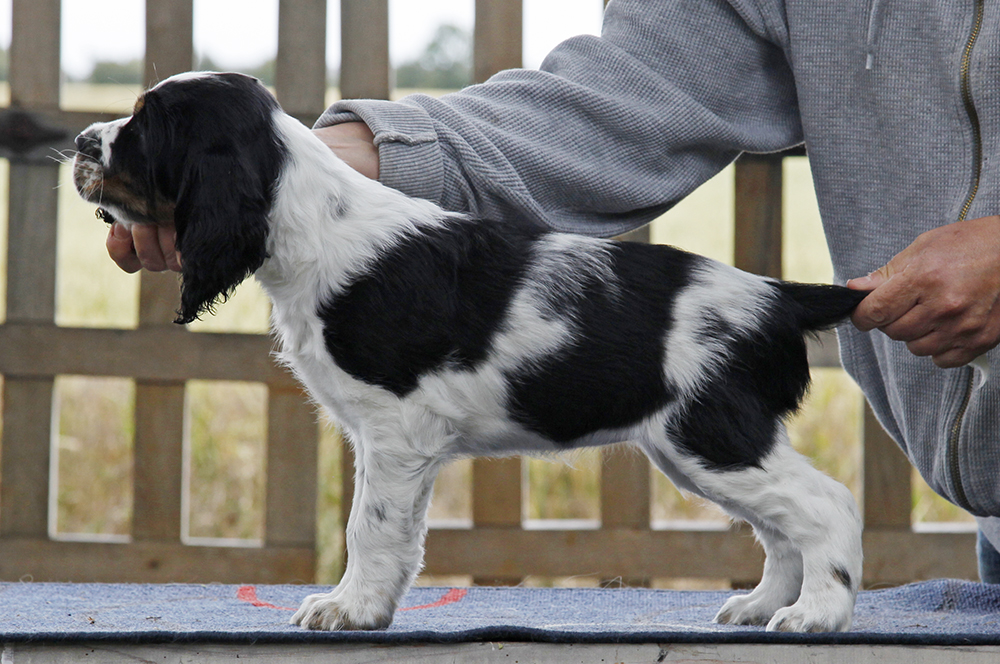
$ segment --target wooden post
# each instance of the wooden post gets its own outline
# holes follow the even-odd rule
[[[782,157],[778,155],[757,155],[745,154],[737,160],[735,167],[735,240],[734,263],[736,267],[753,273],[780,278],[782,273]]]
[[[602,447],[602,458],[600,492],[602,529],[627,529],[641,531],[649,531],[650,527],[651,469],[647,458],[640,452],[629,447],[617,446]],[[621,584],[631,587],[649,587],[651,580],[647,577],[622,577]]]
[[[390,71],[388,31],[388,0],[341,0],[341,43],[342,47],[340,81],[340,96],[345,99],[356,98],[388,99],[390,91]]]
[[[865,529],[888,529],[909,531],[911,527],[911,466],[903,453],[877,420],[867,402],[864,409],[863,438],[863,514]]]
[[[282,388],[270,387],[269,394],[266,482],[266,519],[265,540],[268,545],[314,547],[316,528],[318,426],[313,410],[308,404],[304,393],[298,388]]]
[[[326,76],[326,0],[279,0],[278,42],[275,78],[276,97],[286,112],[301,117],[311,123],[325,108]]]
[[[53,386],[53,377],[23,377],[7,374],[3,386],[3,437],[0,467],[0,535],[45,538],[48,534],[48,505]],[[7,323],[53,324],[55,313],[55,286],[58,167],[56,163],[12,160],[10,167],[7,291]],[[56,109],[59,105],[59,32],[60,0],[14,0],[12,8],[12,38],[10,52],[10,86],[12,103],[34,109]]]
[[[502,528],[520,530],[522,526],[522,480],[523,470],[521,457],[510,457],[499,459],[488,459],[478,458],[473,460],[472,503],[474,528]],[[518,566],[512,566],[510,570],[504,570],[503,573],[486,576],[474,573],[473,582],[477,585],[516,585],[522,581]]]
[[[144,73],[144,79],[148,88],[172,75],[190,70],[194,66],[193,49],[193,0],[146,0],[146,43]]]
[[[523,12],[521,0],[476,0],[474,33],[473,72],[475,82],[482,82],[501,70],[522,67],[522,52]]]
[[[136,380],[133,519],[132,536],[136,540],[179,541],[181,536],[183,481],[184,381]],[[174,74],[190,70],[193,64],[193,0],[146,0],[146,39],[145,79],[149,87]],[[139,327],[170,327],[178,305],[178,277],[170,272],[156,273],[142,272],[140,279]],[[174,333],[184,334],[179,327]]]

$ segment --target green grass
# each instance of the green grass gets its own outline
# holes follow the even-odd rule
[[[191,381],[188,386],[187,434],[190,484],[188,535],[194,537],[260,539],[262,535],[267,388],[258,384]],[[67,376],[57,379],[58,464],[59,486],[55,522],[58,532],[127,536],[130,522],[134,384],[126,379]],[[104,246],[106,226],[94,217],[94,207],[75,196],[65,165],[60,174],[57,294],[57,323],[65,326],[136,327],[138,306],[138,276],[123,274],[108,260]],[[793,444],[814,459],[817,466],[847,484],[858,496],[860,479],[861,395],[842,370],[815,370],[813,388],[800,413],[788,424]],[[528,460],[525,516],[542,519],[599,519],[599,453],[587,449],[564,457]],[[677,245],[730,263],[732,259],[732,168],[710,181],[657,222],[652,229],[653,241]],[[805,158],[785,160],[784,276],[801,281],[829,282],[832,274]],[[328,428],[320,440],[318,537],[320,582],[332,582],[341,562],[339,437]],[[267,330],[268,304],[258,285],[250,280],[213,317],[192,327],[202,333],[225,331],[261,333]],[[471,519],[471,463],[465,460],[446,467],[435,488],[431,518]],[[714,506],[684,498],[658,473],[654,473],[652,515],[656,520],[725,519]],[[66,86],[64,106],[127,113],[136,91],[122,86]],[[916,477],[913,494],[913,515],[919,521],[969,520],[968,515],[939,498]],[[0,159],[0,262],[6,266],[7,162]],[[0,270],[0,317],[5,310],[5,269]],[[5,89],[0,85],[0,101],[5,100]],[[566,584],[591,582],[562,580]]]

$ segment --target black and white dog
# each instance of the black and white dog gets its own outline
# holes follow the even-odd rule
[[[239,74],[194,73],[169,78],[141,96],[131,117],[91,126],[77,138],[74,178],[79,193],[121,223],[174,223],[183,260],[180,324],[192,321],[225,297],[250,274],[255,275],[273,301],[272,321],[284,361],[348,435],[356,450],[356,494],[347,528],[348,562],[345,575],[333,592],[307,597],[292,622],[314,629],[374,629],[386,627],[422,564],[426,512],[434,479],[441,465],[457,457],[555,451],[632,440],[679,488],[719,503],[731,516],[750,522],[767,555],[761,584],[751,593],[731,598],[716,615],[717,622],[765,625],[772,631],[848,630],[862,573],[861,521],[848,489],[816,470],[790,447],[781,419],[797,407],[810,380],[803,334],[835,325],[849,315],[864,295],[836,286],[792,284],[760,277],[669,247],[622,243],[451,214],[424,200],[414,200],[355,173],[298,122],[285,114],[259,81]]]

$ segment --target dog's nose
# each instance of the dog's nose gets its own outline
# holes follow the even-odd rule
[[[76,137],[75,144],[79,152],[89,157],[96,159],[100,158],[101,148],[101,143],[94,135],[83,132]]]

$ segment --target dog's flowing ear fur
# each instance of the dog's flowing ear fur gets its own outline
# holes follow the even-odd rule
[[[191,154],[182,179],[175,210],[177,245],[182,257],[182,277],[181,304],[176,323],[189,323],[205,312],[211,312],[216,302],[225,301],[236,287],[259,267],[266,258],[266,243],[268,232],[267,216],[270,206],[269,183],[262,182],[239,149],[230,145],[200,154]]]
[[[176,246],[182,257],[181,305],[175,323],[189,323],[229,297],[237,285],[258,269],[267,257],[268,217],[286,151],[276,133],[273,117],[280,110],[274,97],[254,78],[237,74],[209,74],[165,83],[146,94],[141,108],[153,191],[174,204]]]

